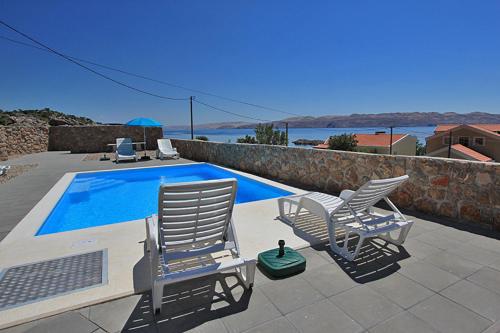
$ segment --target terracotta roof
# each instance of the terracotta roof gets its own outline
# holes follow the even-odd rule
[[[318,145],[312,147],[314,148],[317,149],[327,149],[329,148],[329,144],[328,143],[325,143],[321,144]],[[325,140],[328,141],[328,140],[329,139]]]
[[[455,144],[451,146],[452,149],[457,151],[470,157],[477,161],[488,162],[492,161],[492,158],[486,156],[474,150],[460,144]]]
[[[356,146],[375,147],[390,147],[390,134],[354,134],[358,142]],[[393,144],[408,135],[406,134],[393,134],[392,140],[392,144]],[[326,149],[329,147],[328,142],[329,139],[326,139],[324,143],[313,147],[317,149]]]
[[[358,141],[358,146],[367,146],[372,147],[376,146],[381,147],[386,147],[390,146],[390,134],[355,134],[356,138]],[[393,144],[408,135],[406,134],[393,134],[392,140],[392,144]]]
[[[473,127],[479,129],[486,130],[491,132],[495,132],[500,131],[500,124],[468,124],[467,126]],[[434,132],[436,133],[449,131],[449,130],[462,125],[457,124],[445,124],[443,125],[437,125],[437,126]]]

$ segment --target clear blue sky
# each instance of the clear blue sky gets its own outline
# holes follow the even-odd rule
[[[307,115],[424,111],[459,112],[481,111],[500,113],[500,0],[462,1],[458,0],[372,1],[234,1],[48,1],[0,0],[0,19],[64,53],[110,65],[189,87]],[[64,112],[87,116],[102,122],[122,122],[138,116],[152,117],[168,125],[187,124],[189,120],[188,103],[165,101],[133,92],[97,77],[53,55],[0,40],[0,109],[49,107]],[[202,101],[236,112],[267,119],[282,119],[285,115],[235,104],[196,94]],[[105,71],[109,75],[142,89],[169,96],[184,97],[193,93]],[[236,121],[241,119],[195,105],[195,122]],[[0,26],[0,35],[23,40],[20,36]]]

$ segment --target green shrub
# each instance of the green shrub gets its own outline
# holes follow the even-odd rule
[[[208,137],[206,136],[196,136],[195,138],[196,140],[205,141],[209,141]]]
[[[340,135],[332,136],[329,139],[329,149],[335,150],[350,151],[356,151],[357,144],[358,142],[356,139],[354,134],[349,134],[345,133]]]
[[[245,137],[237,139],[237,143],[241,143],[256,144],[258,143],[255,137],[248,135],[245,136]]]

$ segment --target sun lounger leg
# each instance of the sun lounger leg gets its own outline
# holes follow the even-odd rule
[[[248,260],[250,261],[246,261],[244,268],[244,273],[242,272],[243,267],[238,267],[236,270],[238,276],[240,280],[244,285],[246,289],[249,289],[253,287],[255,274],[256,264],[255,260]]]
[[[413,222],[409,221],[407,226],[404,227],[399,230],[399,235],[397,238],[393,237],[391,233],[387,233],[382,235],[377,236],[381,239],[398,246],[403,244],[410,230],[413,223]]]
[[[153,284],[152,292],[153,304],[153,312],[156,313],[160,311],[161,307],[162,300],[163,294],[163,284],[161,283],[157,283],[156,280]]]

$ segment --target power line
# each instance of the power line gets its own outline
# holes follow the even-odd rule
[[[216,110],[222,112],[240,117],[245,118],[252,120],[264,122],[271,122],[273,121],[264,119],[258,118],[256,118],[244,115],[216,107],[206,103],[200,101],[196,99],[193,99],[193,101],[197,103],[205,106],[214,110]]]
[[[153,78],[140,74],[133,73],[128,71],[107,65],[100,64],[92,61],[72,56],[67,55],[67,57],[77,61],[93,65],[98,67],[117,72],[134,77],[164,85],[196,93],[221,99],[232,102],[267,110],[281,113],[289,115],[302,117],[303,115],[266,106],[258,104],[227,97],[196,89],[191,88],[176,84]],[[0,35],[0,38],[14,43],[28,47],[34,48],[42,51],[51,52],[48,50],[37,46]]]
[[[26,38],[39,45],[45,49],[61,57],[90,72],[114,83],[135,91],[144,94],[163,99],[170,100],[186,100],[189,98],[176,98],[160,95],[153,93],[134,87],[110,77],[87,66],[49,47],[33,38],[9,25],[0,19],[0,24],[4,25],[4,26]]]

